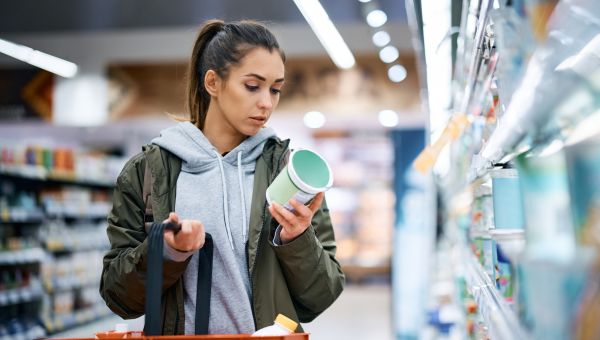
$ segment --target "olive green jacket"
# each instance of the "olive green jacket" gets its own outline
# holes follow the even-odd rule
[[[266,143],[262,154],[257,160],[255,173],[247,250],[247,261],[252,293],[252,304],[256,329],[271,325],[277,314],[281,313],[299,322],[310,322],[334,302],[341,293],[345,282],[345,277],[335,257],[336,246],[328,209],[325,201],[313,217],[312,224],[303,234],[288,244],[275,246],[272,242],[277,223],[268,212],[265,196],[265,190],[285,164],[289,141],[269,139]],[[154,178],[151,197],[155,221],[164,221],[175,207],[176,184],[181,168],[181,159],[155,145],[147,145],[143,152],[130,159],[118,177],[113,199],[113,208],[109,215],[107,232],[112,248],[104,257],[100,293],[109,308],[124,319],[137,318],[144,314],[148,240],[144,222],[145,205],[142,196],[145,166],[147,161]],[[183,276],[189,259],[184,262],[164,261],[161,305],[162,333],[166,335],[184,334],[184,317]]]

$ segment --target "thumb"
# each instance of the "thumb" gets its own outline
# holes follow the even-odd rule
[[[312,201],[309,205],[310,210],[314,213],[313,214],[318,210],[322,203],[324,198],[324,192],[319,192]]]
[[[180,223],[179,222],[179,219],[177,214],[174,212],[170,212],[169,215],[168,220],[176,224]]]

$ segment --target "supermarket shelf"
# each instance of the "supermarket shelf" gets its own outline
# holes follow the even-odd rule
[[[51,253],[77,252],[83,251],[102,250],[109,250],[111,245],[106,242],[102,243],[94,242],[92,245],[90,242],[84,243],[66,243],[63,241],[55,238],[45,240],[44,244],[47,251]]]
[[[51,294],[71,290],[76,288],[80,288],[92,286],[98,286],[100,282],[101,277],[100,276],[89,278],[84,279],[80,279],[77,275],[70,275],[68,276],[47,278],[43,280],[44,286],[47,293]]]
[[[389,276],[391,272],[390,266],[388,265],[371,266],[351,265],[346,265],[342,264],[342,269],[348,280],[355,282],[360,282],[366,279],[377,277],[382,277]]]
[[[0,307],[8,306],[13,305],[30,302],[38,300],[42,298],[44,294],[42,289],[41,284],[38,280],[32,281],[29,286],[6,290],[4,291],[0,291]]]
[[[47,185],[76,185],[100,188],[113,188],[115,184],[113,181],[85,180],[75,178],[71,175],[65,175],[49,173],[45,168],[35,167],[21,167],[15,168],[4,166],[0,166],[0,178],[6,178],[11,180],[15,180],[29,182],[43,182]]]
[[[102,303],[94,306],[79,310],[69,314],[62,315],[58,315],[51,317],[44,317],[43,320],[45,328],[49,334],[55,333],[67,330],[93,321],[97,321],[101,318],[113,315],[111,311]]]
[[[8,209],[10,210],[0,213],[0,224],[34,224],[41,223],[44,218],[44,214],[41,210],[31,211],[26,211],[22,209],[10,208]]]
[[[52,219],[62,218],[76,220],[74,219],[83,220],[89,220],[106,219],[109,213],[108,211],[104,213],[98,213],[86,212],[84,211],[80,213],[49,213],[47,216]]]
[[[467,284],[475,299],[478,305],[479,311],[489,329],[490,338],[499,340],[526,339],[530,338],[527,331],[520,324],[517,316],[497,290],[494,284],[477,260],[467,249],[463,249],[464,255],[464,262],[467,268],[466,275]]]
[[[45,258],[46,254],[43,249],[39,248],[32,248],[28,249],[12,251],[0,251],[0,265],[15,265],[39,262]]]

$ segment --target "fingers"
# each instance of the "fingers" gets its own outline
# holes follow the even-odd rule
[[[179,224],[179,220],[178,216],[175,212],[171,212],[168,217],[163,223],[169,223]]]
[[[204,225],[200,221],[194,220],[181,220],[181,230],[176,234],[169,230],[165,230],[164,236],[166,243],[170,245],[173,248],[180,251],[191,251],[199,249],[203,247],[205,239]],[[172,213],[169,217],[168,221],[172,221],[171,217],[178,217]]]
[[[287,219],[287,218],[283,216],[281,210],[287,211],[290,215],[291,213],[276,203],[274,203],[269,206],[269,211],[273,217],[277,220],[277,222],[285,228],[292,228],[293,226]]]
[[[320,207],[323,201],[325,194],[324,196],[324,192],[321,192],[317,194],[309,205],[308,207],[314,216],[314,214]]]

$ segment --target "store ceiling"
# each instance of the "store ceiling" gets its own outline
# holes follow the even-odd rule
[[[116,30],[194,26],[208,19],[217,18],[232,20],[247,18],[273,22],[279,24],[300,23],[304,20],[292,0],[58,0],[9,0],[0,2],[0,34],[79,32],[111,31]],[[334,23],[347,23],[364,22],[361,10],[361,3],[357,0],[320,0]],[[406,22],[406,13],[404,0],[379,0],[380,8],[385,11],[390,22]]]

